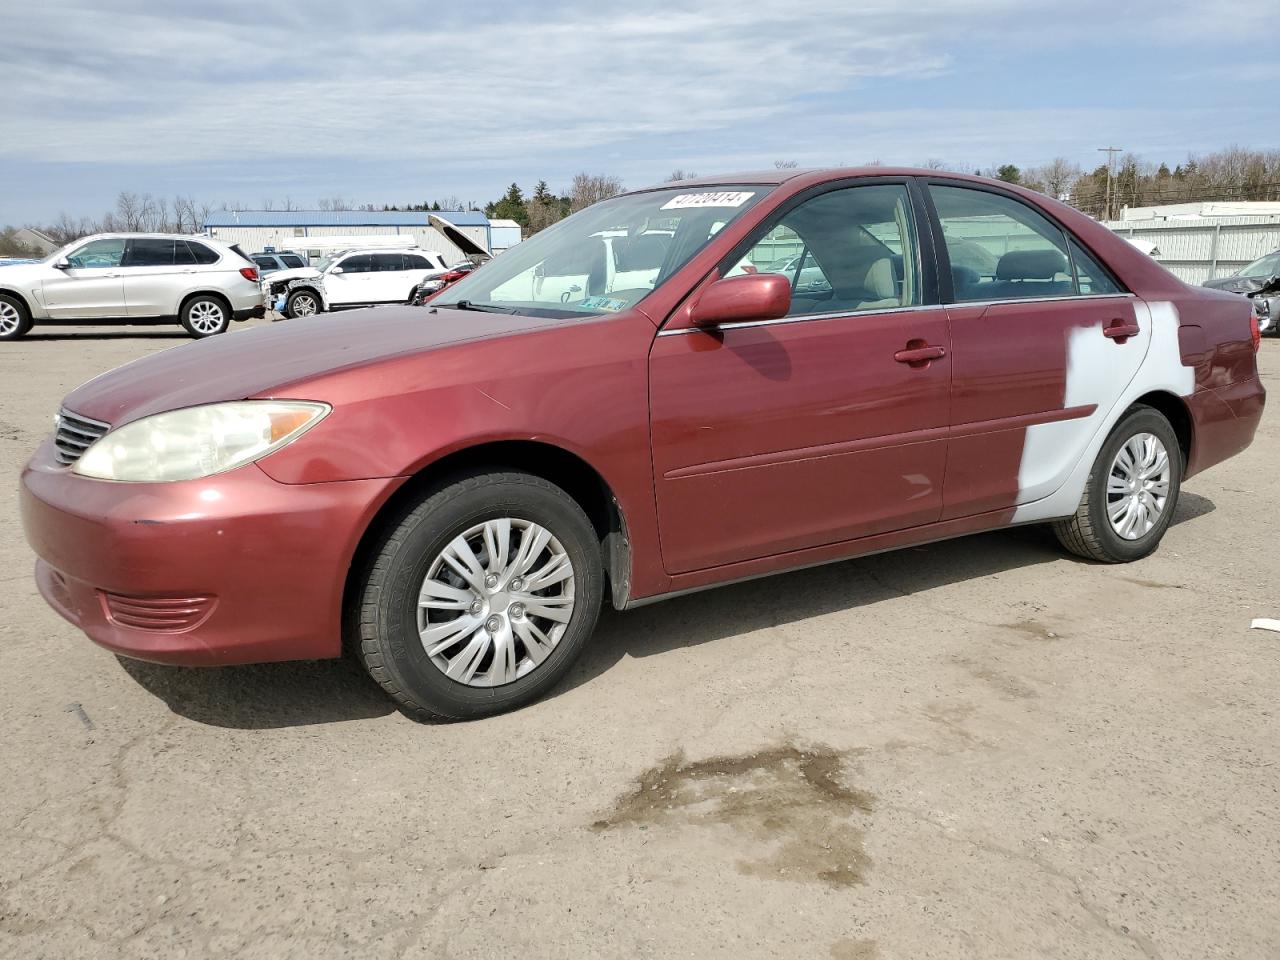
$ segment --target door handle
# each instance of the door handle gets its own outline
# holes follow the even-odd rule
[[[927,366],[931,360],[943,358],[946,354],[945,347],[928,345],[923,340],[913,340],[908,342],[905,349],[897,351],[894,355],[895,361],[917,367]]]
[[[1103,330],[1103,335],[1114,340],[1120,344],[1125,343],[1128,338],[1139,334],[1140,328],[1136,322],[1117,318],[1107,322]]]

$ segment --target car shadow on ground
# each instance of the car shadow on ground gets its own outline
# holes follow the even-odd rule
[[[39,342],[46,341],[95,341],[145,339],[181,339],[192,340],[191,336],[183,330],[161,330],[131,329],[127,330],[84,332],[73,331],[62,333],[28,333],[22,340]]]
[[[607,672],[624,657],[640,658],[857,608],[1011,570],[1060,561],[1090,563],[1065,553],[1048,526],[1036,525],[977,534],[753,580],[688,595],[623,613],[605,608],[595,636],[569,678],[552,694],[564,693]],[[1172,524],[1177,525],[1215,510],[1212,500],[1183,490]]]
[[[1031,526],[987,533],[845,561],[727,586],[620,613],[606,606],[593,639],[567,679],[551,694],[552,698],[598,678],[625,657],[649,657],[738,635],[853,609],[963,581],[1025,567],[1061,561],[1066,555],[1047,526]],[[241,729],[264,729],[378,718],[397,712],[393,703],[352,658],[217,668],[171,667],[118,658],[124,672],[178,715],[208,725]],[[1214,511],[1216,505],[1205,497],[1183,490],[1173,524],[1184,523]]]

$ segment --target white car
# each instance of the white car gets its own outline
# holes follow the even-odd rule
[[[283,313],[288,317],[310,316],[323,311],[392,303],[404,304],[411,301],[419,284],[424,280],[444,273],[449,269],[440,253],[415,249],[402,250],[354,250],[345,252],[323,261],[315,268],[279,271],[272,274],[265,285],[269,300],[274,304],[283,296]]]
[[[35,324],[180,323],[195,338],[222,334],[232,321],[264,316],[265,308],[256,265],[235,247],[208,238],[158,234],[100,234],[80,239],[36,263],[6,267],[0,274],[0,340],[17,340]]]

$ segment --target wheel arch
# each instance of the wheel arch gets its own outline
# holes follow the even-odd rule
[[[15,298],[20,302],[30,318],[34,318],[34,315],[30,299],[17,289],[6,286],[0,286],[0,293]]]
[[[629,599],[631,578],[631,551],[625,515],[608,482],[589,462],[563,447],[544,442],[524,440],[496,440],[465,447],[430,462],[415,473],[384,502],[370,520],[354,549],[344,589],[342,608],[345,612],[372,555],[385,534],[434,487],[442,485],[456,477],[488,470],[516,470],[532,474],[559,486],[582,507],[600,539],[602,560],[615,608],[621,609]]]
[[[227,311],[229,321],[233,319],[234,311],[230,299],[222,292],[210,289],[198,289],[183,296],[179,304],[177,314],[180,319],[188,305],[194,298],[205,296],[215,299],[222,303]]]
[[[1190,462],[1194,440],[1194,422],[1185,400],[1171,392],[1158,390],[1149,392],[1135,399],[1128,409],[1140,406],[1147,406],[1161,413],[1171,425],[1177,438],[1182,453],[1184,471]]]

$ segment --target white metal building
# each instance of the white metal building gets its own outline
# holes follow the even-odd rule
[[[516,221],[503,219],[489,221],[491,244],[490,250],[495,255],[518,244],[522,238],[522,228]]]
[[[1280,248],[1280,203],[1262,202],[1204,202],[1124,209],[1121,220],[1105,222],[1105,226],[1127,239],[1146,242],[1155,246],[1154,258],[1183,281],[1199,284],[1206,280],[1229,275],[1262,256]]]
[[[204,223],[204,232],[225,242],[238,244],[247,252],[257,252],[269,246],[278,250],[305,249],[308,237],[412,236],[420,248],[441,253],[449,264],[466,259],[474,250],[462,249],[469,241],[485,252],[492,250],[489,221],[483,213],[475,211],[403,212],[336,211],[280,211],[242,210],[211,212]],[[449,236],[453,228],[458,235]]]

